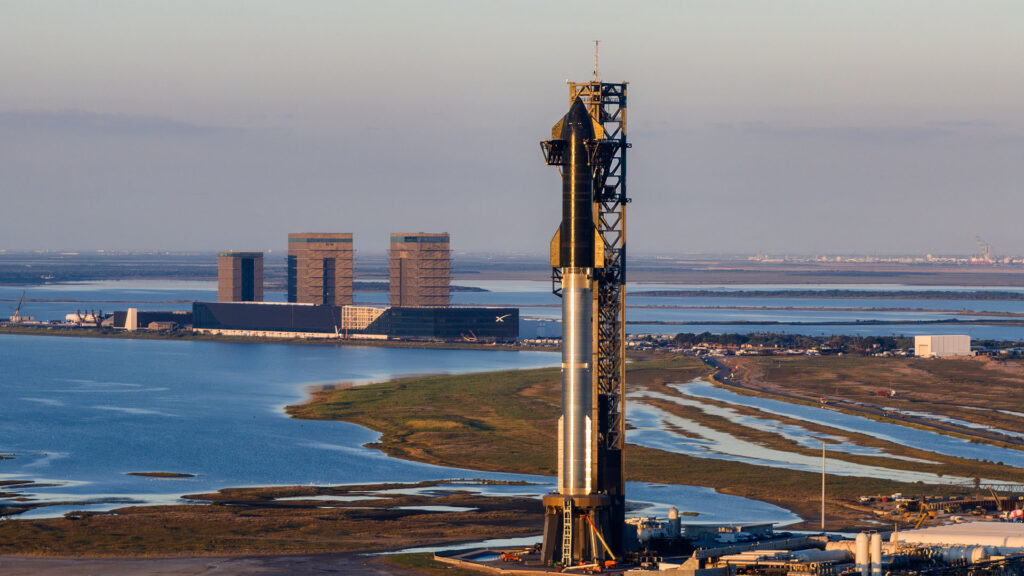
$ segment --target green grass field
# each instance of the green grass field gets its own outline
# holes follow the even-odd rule
[[[349,389],[318,392],[308,404],[288,407],[288,413],[297,418],[351,421],[383,433],[376,447],[393,456],[437,464],[492,471],[552,475],[556,473],[555,433],[560,401],[559,369],[541,369],[465,375],[415,378]],[[698,458],[630,445],[626,446],[627,480],[708,486],[723,492],[775,503],[812,520],[819,514],[820,474],[765,467],[738,462]],[[829,477],[829,514],[850,527],[866,514],[863,509],[851,509],[847,504],[861,495],[901,491],[909,494],[921,491],[922,486],[885,480],[834,476]],[[627,378],[631,387],[655,387],[671,382],[686,382],[707,372],[703,363],[692,357],[650,359],[629,363]]]

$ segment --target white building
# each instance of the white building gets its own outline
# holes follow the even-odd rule
[[[915,336],[915,356],[922,357],[972,356],[971,348],[970,336],[966,335],[931,335],[929,336]]]
[[[938,526],[914,530],[900,531],[891,535],[891,541],[906,544],[914,544],[944,546],[979,546],[985,548],[984,552],[991,554],[1014,554],[1024,551],[1024,525],[1018,523],[1002,522],[980,522]]]

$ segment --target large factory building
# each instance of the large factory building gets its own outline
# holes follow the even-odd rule
[[[448,307],[450,302],[450,238],[448,233],[397,233],[390,236],[390,303],[392,307]]]
[[[230,251],[218,253],[218,302],[259,302],[263,300],[263,252],[237,252]]]
[[[515,308],[389,308],[382,317],[385,323],[384,328],[390,337],[407,338],[475,341],[479,339],[509,341],[519,337],[519,310]]]
[[[148,311],[131,308],[124,311],[115,311],[112,318],[112,327],[131,331],[148,327],[152,324],[184,326],[192,324],[192,313],[188,311]]]
[[[225,252],[220,254],[218,303],[193,302],[192,327],[197,332],[229,335],[288,338],[386,338],[458,341],[513,341],[519,337],[519,310],[515,308],[450,308],[450,238],[448,233],[403,233],[390,235],[390,309],[353,305],[353,239],[351,233],[293,233],[288,235],[287,279],[288,303],[263,303],[263,254],[258,252]]]
[[[307,304],[269,303],[215,303],[193,302],[193,330],[200,332],[210,332],[227,334],[280,332],[282,336],[306,334],[311,335],[336,335],[344,328],[341,307]]]
[[[353,245],[351,233],[293,233],[288,235],[287,278],[288,302],[333,306],[347,306],[353,303]]]
[[[385,309],[369,307],[279,303],[212,303],[194,302],[193,307],[193,329],[198,332],[231,335],[302,338],[350,337],[416,339],[423,340],[512,341],[518,338],[518,308],[391,308]]]

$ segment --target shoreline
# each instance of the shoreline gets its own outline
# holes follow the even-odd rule
[[[317,392],[312,401],[286,409],[294,417],[317,420],[344,420],[379,432],[382,438],[370,446],[393,457],[446,466],[455,466],[499,472],[554,475],[553,437],[546,423],[554,421],[555,390],[551,382],[557,378],[557,369],[547,369],[429,378],[412,378],[348,389]],[[820,513],[820,474],[760,466],[732,460],[712,460],[628,444],[626,457],[632,471],[626,480],[707,487],[720,493],[754,499],[789,510],[804,520],[793,528],[815,525]],[[832,530],[875,528],[859,521],[865,514],[863,507],[851,506],[851,502],[864,493],[919,490],[916,484],[871,478],[830,475],[829,515],[840,525]],[[707,373],[700,362],[687,356],[676,366],[637,362],[630,365],[630,382],[635,386],[639,380],[653,386]],[[502,418],[503,426],[494,426],[496,407],[516,417]],[[475,398],[475,407],[458,400],[462,396]],[[496,387],[489,395],[484,391]]]
[[[173,332],[161,331],[152,332],[145,330],[129,331],[87,327],[81,328],[33,326],[0,325],[0,335],[15,335],[52,337],[142,340],[195,341],[239,343],[272,343],[329,346],[414,348],[433,349],[466,350],[541,351],[552,352],[550,347],[496,343],[452,342],[441,342],[398,340],[305,338],[272,338],[216,335],[195,333],[190,331],[177,331]]]
[[[50,519],[17,518],[0,523],[0,557],[96,559],[209,557],[224,556],[291,556],[315,554],[359,554],[393,552],[424,546],[448,546],[489,539],[531,536],[541,533],[542,505],[533,498],[487,494],[486,486],[519,485],[513,482],[432,480],[412,483],[387,483],[328,486],[290,486],[226,488],[211,493],[183,495],[196,504],[122,507],[108,512],[83,512]]]
[[[548,425],[555,404],[557,367],[504,372],[487,372],[450,376],[410,377],[351,388],[338,384],[317,386],[303,402],[285,409],[291,417],[347,421],[381,433],[380,440],[366,446],[406,460],[485,471],[552,475],[553,469],[538,466],[550,451]],[[727,461],[713,461],[629,445],[626,456],[633,469],[629,480],[709,487],[721,493],[754,499],[784,507],[804,519],[790,529],[814,528],[820,512],[815,490],[808,498],[808,487],[821,481],[817,474]],[[829,476],[830,492],[827,504],[833,532],[871,527],[858,520],[870,515],[870,509],[850,503],[851,496],[864,493],[921,490],[915,484],[851,477]],[[708,373],[708,367],[693,357],[648,354],[634,356],[629,368],[631,385],[654,389]],[[15,523],[0,523],[0,527],[21,524],[65,525],[70,531],[85,528],[88,523],[116,518],[136,519],[152,512],[152,521],[163,525],[176,514],[195,513],[196,505],[125,507],[109,513],[82,513],[77,520],[58,518],[46,520],[21,519]],[[314,487],[225,488],[210,496],[211,504],[203,508],[252,509],[252,497],[262,500],[269,494],[291,494],[286,491],[335,490],[354,491],[354,486]],[[451,518],[442,530],[446,535],[466,528],[464,515]],[[262,514],[297,508],[312,508],[308,505],[256,506]],[[226,550],[217,547],[193,550],[187,554],[223,556]],[[527,519],[530,534],[539,532],[539,512]],[[474,398],[477,404],[466,406],[456,400],[460,395]],[[287,555],[322,553],[305,548],[287,551]],[[245,558],[276,552],[244,550]],[[137,557],[141,552],[126,550],[116,557]],[[455,448],[448,453],[438,452],[437,447]],[[250,502],[236,497],[247,493]],[[423,540],[414,540],[419,545],[430,545]],[[326,406],[328,413],[315,414]]]

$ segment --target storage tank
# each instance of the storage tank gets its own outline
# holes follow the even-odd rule
[[[869,576],[870,567],[869,544],[869,539],[868,534],[862,532],[857,535],[855,543],[856,547],[855,558],[856,569],[860,572],[861,576]]]
[[[789,554],[791,558],[804,562],[825,562],[846,563],[850,561],[852,557],[849,551],[841,549],[822,550],[810,549],[794,551]]]
[[[877,533],[873,533],[870,538],[869,549],[870,549],[871,571],[871,576],[881,576],[883,571],[882,549],[881,536]]]
[[[681,534],[681,521],[677,507],[672,506],[668,512],[668,538],[679,538]]]
[[[957,561],[966,561],[971,564],[983,561],[989,556],[983,546],[949,546],[943,548],[941,552],[942,557],[946,562],[951,563]]]

